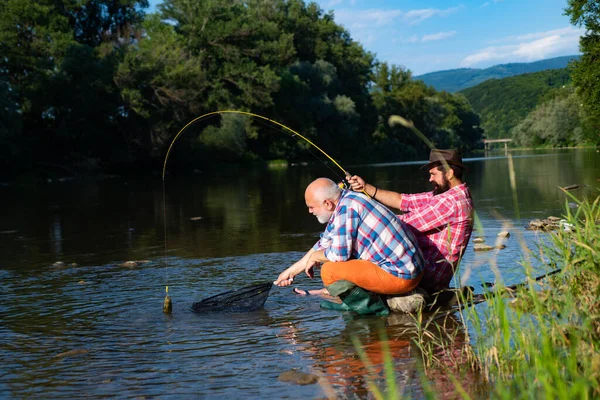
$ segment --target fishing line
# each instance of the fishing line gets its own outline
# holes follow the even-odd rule
[[[290,128],[274,120],[254,113],[234,110],[222,110],[204,114],[192,120],[181,129],[174,138],[169,146],[164,162],[162,176],[164,182],[167,162],[175,142],[188,127],[197,122],[212,116],[223,114],[238,114],[250,116],[270,122],[273,124],[286,130],[301,138],[318,150],[332,162],[342,171],[344,176],[346,176],[350,174],[336,161],[323,150],[307,138]]]
[[[329,165],[320,158],[316,153],[312,151],[310,147],[305,149],[314,156],[318,160],[337,177],[342,180],[346,179],[346,177],[341,175]],[[296,138],[295,134],[292,135],[276,126],[269,125],[263,121],[259,120],[260,119],[253,118],[253,120],[260,124],[261,124],[279,132],[291,138]]]
[[[164,239],[165,265],[168,253],[167,228],[166,193],[165,179],[167,162],[176,141],[189,127],[196,123],[219,115],[228,114],[237,114],[249,116],[258,122],[293,138],[299,137],[308,143],[326,157],[338,168],[343,172],[342,176],[332,168],[312,151],[310,146],[307,150],[320,161],[335,175],[343,181],[352,176],[340,164],[323,150],[310,140],[296,131],[272,119],[254,113],[234,110],[221,110],[204,114],[195,118],[186,124],[175,136],[169,146],[164,160],[162,174],[163,200]],[[167,310],[167,297],[169,304],[169,312],[171,303],[168,294],[168,285],[166,289],[165,305],[163,310]],[[364,195],[371,197],[363,190]],[[168,284],[168,275],[167,277],[167,286]],[[271,124],[270,126],[266,122]]]

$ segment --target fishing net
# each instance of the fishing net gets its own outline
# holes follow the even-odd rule
[[[246,312],[255,311],[262,308],[267,299],[272,286],[272,282],[255,284],[235,290],[222,293],[197,302],[192,305],[192,311],[198,313],[221,312]]]

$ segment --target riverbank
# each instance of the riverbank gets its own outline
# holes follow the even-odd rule
[[[471,308],[464,311],[463,318],[474,329],[473,352],[476,361],[467,367],[482,371],[484,379],[490,384],[492,398],[551,398],[555,399],[596,398],[600,395],[600,250],[600,197],[589,201],[578,201],[573,197],[579,206],[574,212],[567,207],[564,218],[576,227],[568,233],[560,230],[548,234],[548,245],[542,245],[530,255],[547,265],[549,270],[560,268],[561,272],[546,279],[542,283],[535,281],[530,263],[525,259],[522,264],[527,276],[527,284],[507,296],[500,276],[495,291],[505,295],[490,295],[484,312]]]

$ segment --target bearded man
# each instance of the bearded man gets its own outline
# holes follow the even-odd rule
[[[420,168],[429,171],[429,181],[433,186],[433,191],[415,194],[402,194],[381,189],[367,183],[357,175],[348,179],[353,190],[358,191],[364,190],[372,197],[388,207],[396,208],[406,213],[397,216],[409,226],[417,238],[419,246],[423,253],[426,263],[424,276],[419,286],[431,293],[448,288],[450,282],[470,239],[473,227],[473,203],[469,189],[463,179],[464,166],[461,155],[455,150],[435,150],[430,151],[429,163]]]
[[[281,273],[274,284],[280,286],[288,286],[292,284],[294,277],[303,271],[312,279],[314,267],[322,263],[321,278],[330,295],[341,297],[344,307],[335,309],[356,311],[360,313],[388,313],[389,311],[378,295],[396,295],[410,292],[417,287],[423,275],[424,260],[411,229],[391,211],[380,203],[359,192],[343,190],[334,182],[326,178],[319,178],[308,185],[304,194],[309,213],[315,215],[320,223],[327,225],[318,242],[298,261]],[[327,308],[334,308],[333,303],[327,302]]]

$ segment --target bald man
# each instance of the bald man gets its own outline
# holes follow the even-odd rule
[[[328,287],[338,281],[348,281],[361,288],[373,293],[384,295],[392,295],[410,292],[417,286],[423,275],[424,261],[416,240],[409,228],[390,210],[378,202],[361,193],[343,190],[334,182],[326,178],[319,178],[306,187],[305,198],[309,213],[313,214],[320,223],[327,225],[318,242],[298,261],[281,273],[274,283],[279,286],[290,286],[294,278],[303,271],[312,279],[315,266],[322,264],[321,275],[324,285]]]

